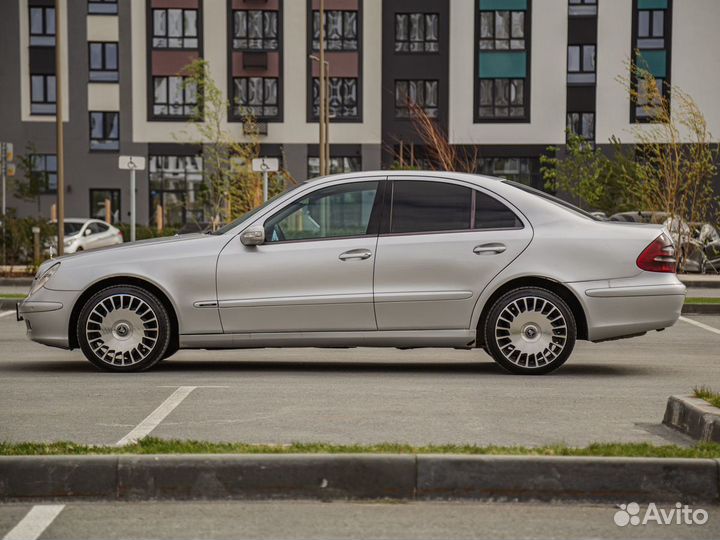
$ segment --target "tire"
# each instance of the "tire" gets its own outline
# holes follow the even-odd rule
[[[575,345],[577,332],[575,319],[571,310],[562,298],[548,290],[536,287],[524,287],[509,292],[496,300],[489,310],[483,330],[486,348],[497,363],[513,374],[537,375],[549,373],[557,369],[568,359]]]
[[[97,367],[103,370],[118,372],[137,372],[149,369],[163,358],[171,342],[171,328],[169,316],[164,306],[154,295],[139,287],[130,285],[108,287],[93,295],[84,305],[79,316],[76,329],[78,342],[85,357]]]
[[[169,343],[167,348],[161,360],[162,361],[169,358],[178,352],[179,348],[178,344],[176,342],[173,342]]]

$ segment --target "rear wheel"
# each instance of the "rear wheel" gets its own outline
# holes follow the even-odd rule
[[[81,310],[76,329],[78,342],[86,358],[99,368],[110,371],[123,372],[140,371],[150,368],[163,358],[171,341],[171,327],[167,310],[155,296],[139,287],[127,285],[109,287],[98,292],[87,301]]]
[[[568,358],[573,350],[576,339],[576,323],[572,312],[565,302],[556,294],[548,290],[535,287],[524,287],[507,293],[494,302],[489,311],[484,330],[485,342],[487,349],[496,362],[512,373],[521,374],[542,374],[551,372],[560,367]]]

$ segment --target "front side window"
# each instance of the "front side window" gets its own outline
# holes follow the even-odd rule
[[[480,15],[480,41],[479,46],[481,50],[526,50],[525,31],[525,11],[483,11]]]
[[[456,230],[469,230],[471,226],[472,189],[453,184],[439,182],[402,180],[393,182],[392,203],[390,218],[390,233],[434,232]]]
[[[194,114],[197,103],[197,93],[196,84],[189,77],[173,76],[168,77],[153,77],[153,115],[158,116],[181,117],[189,117]]]
[[[30,9],[30,38],[29,42],[30,46],[55,46],[56,23],[55,16],[56,12],[54,7],[31,6]]]
[[[399,13],[395,15],[395,52],[401,52],[418,53],[435,52],[439,52],[439,14],[435,13]]]
[[[526,115],[525,100],[525,79],[480,79],[479,84],[479,107],[478,111],[480,119],[495,119],[522,118]]]
[[[234,114],[239,117],[249,114],[262,119],[276,117],[279,115],[278,97],[278,78],[254,77],[233,78],[234,99],[233,100]]]
[[[56,112],[56,79],[55,75],[39,74],[33,74],[31,77],[31,114],[38,115],[54,115]]]
[[[279,45],[278,30],[278,11],[244,10],[237,10],[233,12],[233,48],[237,50],[278,50]]]
[[[358,78],[352,78],[330,77],[329,84],[329,105],[331,118],[357,118],[359,114],[358,109]],[[313,115],[316,119],[319,115],[319,78],[313,78]]]
[[[329,51],[354,51],[358,50],[358,11],[325,10],[325,49]],[[319,50],[320,27],[319,26],[319,11],[313,11],[313,28],[312,49],[315,51]]]
[[[408,118],[412,116],[412,112],[413,106],[421,107],[429,118],[437,118],[439,113],[438,86],[438,80],[400,80],[395,82],[395,114],[396,118]]]
[[[199,45],[198,32],[198,10],[194,9],[152,9],[153,32],[152,47],[158,49],[197,49]]]
[[[371,233],[369,229],[372,213],[378,189],[378,182],[359,182],[323,188],[292,203],[265,223],[266,243],[285,241],[310,240],[363,236]]]
[[[38,185],[40,193],[55,193],[57,190],[57,161],[56,154],[33,154],[31,157],[31,172]]]
[[[119,150],[119,112],[90,112],[90,149],[102,151],[115,151]]]
[[[89,80],[92,82],[116,82],[119,80],[118,71],[118,46],[117,42],[93,42],[89,44]]]

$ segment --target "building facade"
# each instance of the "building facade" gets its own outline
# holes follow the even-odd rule
[[[458,148],[472,157],[477,172],[507,177],[542,188],[539,158],[549,145],[563,146],[568,128],[601,146],[613,136],[632,143],[633,129],[647,120],[616,79],[628,73],[628,62],[639,53],[658,80],[674,83],[695,98],[715,135],[720,134],[720,35],[716,30],[720,12],[718,0],[325,0],[326,56],[330,72],[331,172],[390,168],[399,164],[424,167],[428,155],[415,127],[409,102],[421,107]],[[250,112],[260,125],[261,155],[280,158],[294,179],[303,180],[318,174],[318,82],[319,0],[4,0],[0,7],[4,28],[0,35],[0,141],[14,143],[17,154],[32,155],[32,167],[47,179],[38,201],[9,199],[20,215],[49,215],[56,196],[55,111],[62,106],[65,129],[66,217],[104,216],[104,199],[111,199],[114,221],[128,221],[130,199],[127,173],[117,169],[118,155],[145,155],[149,167],[137,177],[137,215],[140,223],[153,223],[158,206],[163,210],[165,224],[179,225],[193,219],[208,219],[195,201],[204,176],[203,144],[181,142],[198,96],[182,70],[192,59],[207,59],[211,76],[232,103],[222,124],[239,142],[246,137],[244,120]],[[55,63],[55,30],[59,25],[64,43],[59,67]],[[56,103],[55,70],[63,70],[63,103]],[[60,21],[55,18],[55,1],[62,4]]]

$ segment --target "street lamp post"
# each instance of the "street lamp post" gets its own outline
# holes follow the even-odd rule
[[[319,95],[319,147],[320,175],[323,176],[327,174],[326,165],[326,146],[325,139],[326,135],[325,124],[325,102],[327,98],[327,88],[325,82],[325,75],[326,71],[324,50],[325,46],[325,35],[324,0],[319,0]]]
[[[58,228],[57,237],[58,239],[57,244],[58,256],[62,256],[64,252],[64,150],[62,106],[63,102],[62,71],[62,52],[61,48],[62,40],[62,0],[55,2],[56,23],[55,27],[55,66],[56,88],[56,149],[57,171],[57,224]]]
[[[321,176],[329,174],[330,170],[329,131],[329,117],[330,88],[329,79],[329,61],[325,60],[321,61],[319,57],[314,55],[310,55],[311,60],[319,62],[324,68],[325,77],[319,79],[320,89],[325,88],[324,97],[321,92],[318,114],[319,124],[319,147],[320,155],[319,159],[320,163],[319,172]]]

